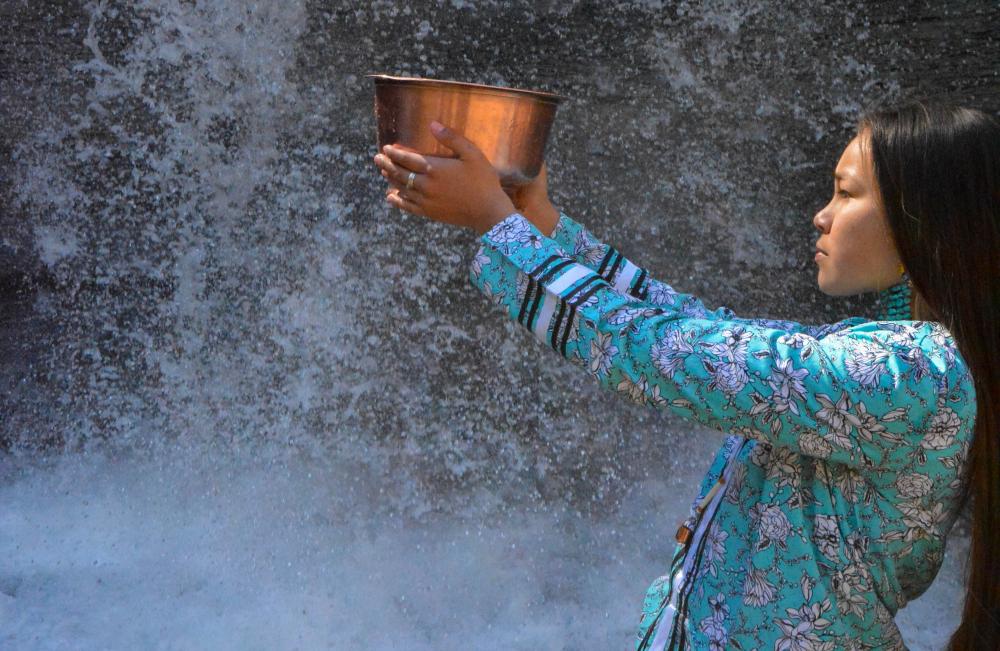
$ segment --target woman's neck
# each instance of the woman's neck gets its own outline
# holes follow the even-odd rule
[[[898,283],[878,292],[878,299],[877,303],[878,309],[877,320],[914,320],[911,302],[912,300],[912,289],[908,281],[908,277],[904,274]]]

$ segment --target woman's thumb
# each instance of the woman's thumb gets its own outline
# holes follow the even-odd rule
[[[456,133],[435,120],[430,123],[431,132],[441,143],[445,145],[459,156],[459,158],[464,159],[472,155],[474,151],[478,151],[474,144],[463,136]]]

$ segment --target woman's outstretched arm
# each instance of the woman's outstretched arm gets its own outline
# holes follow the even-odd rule
[[[687,315],[676,305],[655,303],[618,292],[604,277],[577,261],[555,241],[546,237],[523,216],[515,212],[484,234],[469,276],[473,283],[518,322],[562,356],[585,369],[604,387],[634,403],[667,409],[720,431],[737,433],[812,456],[864,468],[902,465],[908,455],[958,448],[957,429],[936,427],[960,420],[946,405],[956,382],[955,367],[942,358],[939,334],[930,321],[910,326],[865,321],[833,333],[813,337],[797,328],[778,328],[742,320]]]
[[[862,317],[855,317],[833,324],[808,325],[793,321],[761,318],[740,318],[730,308],[722,306],[710,311],[700,299],[692,294],[679,292],[665,282],[653,277],[648,269],[640,266],[626,257],[611,244],[603,242],[582,224],[575,220],[563,210],[558,210],[559,218],[549,237],[561,247],[578,263],[586,266],[595,272],[620,293],[635,297],[657,305],[663,305],[679,310],[684,316],[708,319],[722,319],[785,329],[790,332],[803,332],[816,336],[865,321]]]
[[[681,294],[665,283],[652,278],[648,270],[637,265],[610,244],[602,241],[583,225],[575,220],[562,210],[558,210],[559,218],[550,237],[573,257],[575,261],[588,267],[595,271],[618,291],[642,299],[646,299],[658,304],[677,305],[688,303],[685,311],[692,316],[709,316],[710,312],[700,300],[689,294]],[[735,316],[727,307],[711,314]]]

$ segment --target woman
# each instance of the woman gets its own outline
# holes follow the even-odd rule
[[[964,108],[915,102],[865,115],[836,165],[832,200],[816,214],[818,283],[824,293],[840,296],[877,291],[884,305],[877,318],[852,317],[832,324],[806,325],[790,321],[740,318],[727,308],[708,310],[696,296],[676,292],[549,204],[544,171],[526,190],[508,198],[487,159],[469,140],[432,122],[432,130],[459,158],[430,157],[389,146],[376,160],[390,184],[387,201],[411,213],[476,230],[481,242],[470,269],[471,281],[539,339],[630,402],[662,408],[728,434],[676,536],[678,541],[670,568],[647,589],[638,629],[636,649],[906,649],[893,617],[897,610],[927,589],[941,566],[947,535],[967,499],[972,497],[971,567],[962,621],[950,640],[952,649],[1000,649],[1000,554],[986,537],[1000,529],[1000,327],[1000,275],[996,261],[1000,239],[1000,125],[986,114]]]

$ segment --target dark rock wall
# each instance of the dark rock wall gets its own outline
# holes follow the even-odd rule
[[[482,514],[509,507],[607,512],[642,481],[676,495],[671,512],[641,516],[635,543],[669,549],[672,530],[722,437],[665,413],[645,411],[605,392],[496,311],[467,282],[475,235],[387,209],[375,166],[372,71],[542,89],[565,95],[547,151],[554,203],[675,287],[742,314],[820,322],[873,312],[873,295],[833,300],[815,287],[813,214],[829,200],[831,173],[862,109],[915,94],[943,97],[995,112],[1000,108],[1000,6],[995,2],[570,2],[264,3],[164,1],[78,3],[5,0],[0,12],[0,448],[21,455],[98,446],[164,456],[177,449],[333,458],[375,481],[371,507],[418,518],[429,511]],[[965,539],[959,530],[933,592],[955,600]],[[900,614],[909,633],[940,619],[939,598],[927,596]]]
[[[386,503],[408,512],[460,509],[478,488],[494,494],[499,504],[564,502],[585,510],[611,508],[636,480],[656,477],[677,490],[680,514],[721,437],[667,414],[644,411],[610,395],[494,310],[466,281],[476,236],[387,208],[375,166],[371,71],[544,89],[565,95],[547,151],[554,203],[676,287],[743,314],[819,322],[873,311],[872,296],[830,299],[815,287],[812,216],[829,200],[831,172],[863,108],[918,92],[997,111],[998,5],[993,2],[634,2],[266,3],[174,2],[0,3],[0,162],[3,402],[0,441],[18,453],[102,444],[155,452],[178,446],[226,449],[260,446],[352,460],[386,481]]]

